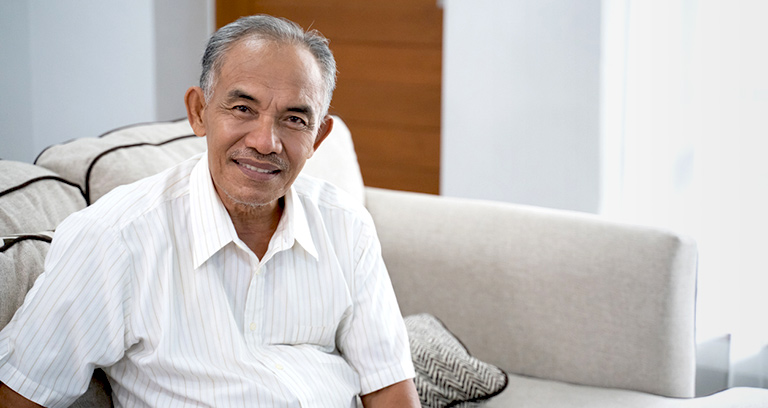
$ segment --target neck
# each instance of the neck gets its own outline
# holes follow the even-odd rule
[[[284,198],[281,198],[276,201],[267,205],[259,206],[253,206],[241,204],[237,204],[225,205],[230,216],[238,236],[254,253],[261,260],[268,249],[269,243],[281,219],[284,207]]]

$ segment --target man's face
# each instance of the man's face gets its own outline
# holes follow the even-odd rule
[[[246,39],[238,42],[226,53],[214,84],[212,96],[203,109],[202,118],[203,131],[207,136],[209,166],[214,184],[220,197],[228,209],[276,205],[278,199],[284,196],[308,159],[326,136],[331,124],[321,117],[324,98],[320,68],[311,53],[306,49],[286,44],[278,44],[268,41]]]

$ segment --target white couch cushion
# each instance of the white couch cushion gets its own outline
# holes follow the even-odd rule
[[[88,137],[52,146],[41,153],[35,163],[53,171],[82,187],[89,205],[115,187],[155,174],[205,150],[205,141],[195,136],[185,118],[179,121],[136,125],[115,130],[96,138]]]
[[[0,295],[0,330],[4,327],[11,319],[16,310],[20,307],[27,293],[32,287],[34,282],[44,269],[44,262],[52,238],[53,232],[34,233],[0,237]]]
[[[490,400],[485,407],[492,408],[524,407],[529,408],[580,408],[584,407],[595,408],[747,408],[768,407],[768,389],[744,388],[734,388],[703,398],[671,398],[634,391],[578,385],[509,374],[509,385],[505,391]]]
[[[331,133],[311,158],[306,162],[303,172],[330,182],[348,193],[363,204],[365,195],[363,179],[357,159],[350,130],[340,118],[334,116],[334,126]]]
[[[0,235],[5,235],[34,232],[53,229],[68,215],[85,207],[85,201],[80,189],[48,170],[26,163],[4,160],[0,160]]]

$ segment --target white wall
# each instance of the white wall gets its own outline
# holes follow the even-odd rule
[[[89,2],[42,0],[30,2],[29,14],[31,31],[30,41],[32,73],[32,111],[34,152],[38,152],[50,144],[73,138],[98,135],[105,130],[132,122],[154,119],[156,109],[154,97],[155,81],[153,70],[154,59],[153,50],[152,4],[150,0]]]
[[[0,67],[0,158],[9,159],[22,157],[27,158],[33,155],[33,145],[26,143],[17,142],[17,140],[30,138],[32,133],[32,100],[31,93],[30,32],[27,2],[13,0],[0,2],[0,53],[3,57]]]
[[[192,85],[197,85],[200,73],[200,62],[209,36],[215,29],[215,19],[214,0],[154,0],[155,21],[155,45],[156,105],[157,119],[162,120],[178,119],[187,115],[182,101],[185,91]]]
[[[443,89],[441,156],[441,193],[445,195],[488,199],[597,213],[600,200],[600,126],[599,113],[601,0],[444,0]]]
[[[137,0],[129,2],[114,0],[93,1],[71,0],[11,0],[0,3],[0,50],[8,64],[4,64],[0,82],[3,104],[0,108],[0,119],[4,125],[0,135],[0,158],[31,162],[41,150],[50,145],[78,137],[95,136],[114,128],[137,122],[173,119],[184,116],[183,94],[188,86],[196,84],[199,73],[199,59],[211,28],[211,0]]]

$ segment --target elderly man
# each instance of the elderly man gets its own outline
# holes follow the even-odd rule
[[[333,120],[327,113],[335,83],[335,62],[324,38],[315,32],[305,32],[293,23],[266,15],[243,18],[219,30],[210,40],[204,56],[200,87],[189,88],[185,97],[189,122],[197,135],[207,137],[207,152],[153,177],[116,189],[88,208],[68,218],[58,228],[43,273],[10,324],[0,334],[0,406],[67,406],[85,391],[95,366],[105,368],[117,407],[353,407],[359,394],[365,407],[419,407],[406,332],[381,255],[372,220],[365,211],[328,183],[299,175],[304,164],[332,130]]]

